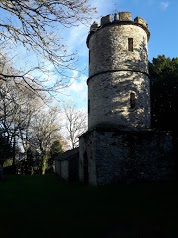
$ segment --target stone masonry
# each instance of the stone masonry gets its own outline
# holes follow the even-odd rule
[[[80,173],[80,180],[83,181],[85,176],[89,184],[96,185],[100,185],[120,183],[128,183],[153,182],[157,181],[161,182],[174,180],[176,175],[174,168],[175,164],[174,155],[174,151],[172,143],[172,138],[170,133],[150,130],[140,131],[123,131],[110,128],[104,130],[104,129],[99,128],[88,132],[80,138],[80,165],[79,169]],[[84,174],[86,173],[83,169],[85,163],[88,163],[88,175]]]
[[[89,109],[88,118],[88,126],[89,130],[94,128],[100,124],[110,124],[118,126],[137,128],[150,128],[150,99],[148,69],[148,62],[147,41],[149,40],[150,34],[145,21],[141,18],[136,17],[134,21],[131,20],[131,14],[127,13],[120,13],[120,18],[116,17],[112,20],[111,14],[101,19],[101,25],[95,23],[91,27],[87,40],[87,45],[89,49],[89,65],[88,92]],[[130,107],[130,96],[132,92],[135,98],[135,105],[134,109]],[[132,50],[128,50],[130,38],[132,40],[133,48]]]
[[[126,183],[152,181],[167,181],[174,180],[176,176],[175,167],[174,151],[171,133],[164,131],[156,131],[151,129],[150,106],[150,85],[148,67],[148,55],[147,44],[150,34],[146,21],[140,17],[136,17],[133,21],[130,12],[120,12],[113,16],[109,15],[101,18],[101,23],[94,22],[91,26],[87,39],[87,45],[89,49],[89,77],[87,81],[88,87],[88,131],[79,138],[79,178],[81,182],[88,183],[94,185],[102,185],[116,183]]]

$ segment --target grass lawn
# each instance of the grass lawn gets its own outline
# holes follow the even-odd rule
[[[178,199],[176,183],[127,185],[108,186],[97,188],[76,184],[69,184],[59,181],[55,175],[47,175],[43,176],[7,176],[3,182],[0,182],[0,238],[6,238],[21,237],[25,238],[32,237],[69,238],[73,237],[82,238],[116,238],[128,237],[141,238],[153,238],[166,237],[170,238],[177,237],[178,214],[177,203]]]

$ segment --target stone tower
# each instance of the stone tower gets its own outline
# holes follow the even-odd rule
[[[148,72],[148,66],[147,45],[150,35],[148,27],[144,19],[137,17],[132,21],[130,12],[121,12],[114,16],[113,20],[111,14],[101,18],[101,24],[93,23],[87,38],[87,45],[89,49],[89,77],[87,81],[88,85],[88,131],[79,137],[79,178],[81,182],[97,185],[101,185],[117,183],[128,183],[148,181],[167,181],[175,179],[175,161],[174,159],[172,137],[169,132],[152,130],[150,124],[150,88]]]
[[[127,12],[121,12],[114,15],[114,19],[112,19],[112,15],[108,15],[101,18],[101,25],[95,22],[91,25],[87,40],[87,45],[89,49],[89,77],[87,82],[88,84],[88,129],[90,130],[94,128],[110,126],[131,129],[146,129],[150,128],[150,89],[148,73],[148,60],[147,45],[150,35],[146,21],[138,16],[132,22],[131,13]]]

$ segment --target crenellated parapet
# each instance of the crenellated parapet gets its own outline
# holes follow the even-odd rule
[[[150,35],[147,23],[143,18],[137,17],[133,20],[130,12],[120,12],[113,15],[110,14],[102,17],[100,23],[94,22],[91,26],[89,34],[87,38],[87,45],[89,49],[89,76],[87,81],[88,87],[88,98],[89,102],[88,125],[89,130],[101,124],[108,125],[123,126],[127,128],[150,128],[150,86],[148,66],[148,40]]]
[[[88,68],[89,76],[87,81],[88,89],[88,131],[79,138],[79,177],[81,182],[97,185],[115,184],[119,183],[162,182],[176,181],[176,171],[175,160],[173,157],[174,151],[171,133],[164,131],[156,131],[151,129],[150,83],[148,62],[148,42],[150,34],[146,21],[142,17],[137,17],[133,20],[130,12],[120,12],[113,15],[107,15],[101,18],[100,23],[94,22],[91,26],[89,34],[87,38],[88,54]]]
[[[88,47],[88,43],[91,36],[94,33],[104,27],[112,25],[134,25],[138,26],[142,28],[146,31],[147,35],[147,39],[148,41],[150,37],[150,33],[149,30],[148,25],[145,20],[145,19],[142,18],[137,16],[134,20],[132,20],[132,16],[130,12],[119,12],[112,15],[110,14],[102,17],[99,23],[95,21],[94,22],[91,26],[90,29],[87,39],[87,45]]]

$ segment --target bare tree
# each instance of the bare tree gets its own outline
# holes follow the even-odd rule
[[[15,73],[1,70],[0,75],[0,79],[3,80],[21,78],[32,88],[36,90],[45,90],[51,92],[65,86],[67,82],[67,78],[71,74],[65,70],[70,70],[74,68],[73,59],[74,61],[74,55],[67,52],[67,46],[64,45],[62,31],[63,33],[63,28],[67,28],[76,26],[80,23],[87,23],[95,9],[88,4],[89,0],[45,0],[32,0],[28,1],[24,0],[2,0],[0,3],[0,12],[3,18],[0,18],[0,46],[4,48],[0,58],[4,58],[4,52],[9,55],[12,48],[19,46],[25,49],[27,54],[32,51],[35,57],[33,61],[39,61],[31,68],[27,67],[27,69],[22,72],[18,71]],[[44,74],[42,80],[39,79],[39,72],[37,77],[31,75],[33,70],[47,74],[51,69],[60,75],[53,84],[44,84]]]
[[[77,109],[76,105],[74,103],[70,102],[63,105],[65,117],[65,123],[64,127],[66,130],[67,134],[67,138],[69,142],[71,148],[74,148],[78,146],[79,138],[79,136],[83,134],[87,129],[87,115],[85,111]]]
[[[58,110],[53,108],[53,109],[46,111],[42,111],[37,115],[33,118],[33,122],[31,125],[31,145],[38,150],[41,156],[41,170],[42,174],[45,174],[45,171],[47,167],[47,163],[49,158],[49,154],[50,148],[53,142],[58,139],[60,138],[60,126],[58,123],[58,117],[59,115]]]
[[[0,134],[5,135],[9,143],[13,146],[13,165],[15,168],[16,156],[16,150],[19,146],[19,139],[21,142],[21,146],[23,149],[24,153],[26,156],[29,145],[30,132],[29,128],[31,124],[31,121],[33,117],[39,110],[42,105],[43,101],[38,97],[36,95],[33,91],[26,87],[23,82],[17,87],[15,86],[13,81],[6,81],[1,85],[0,92]]]

